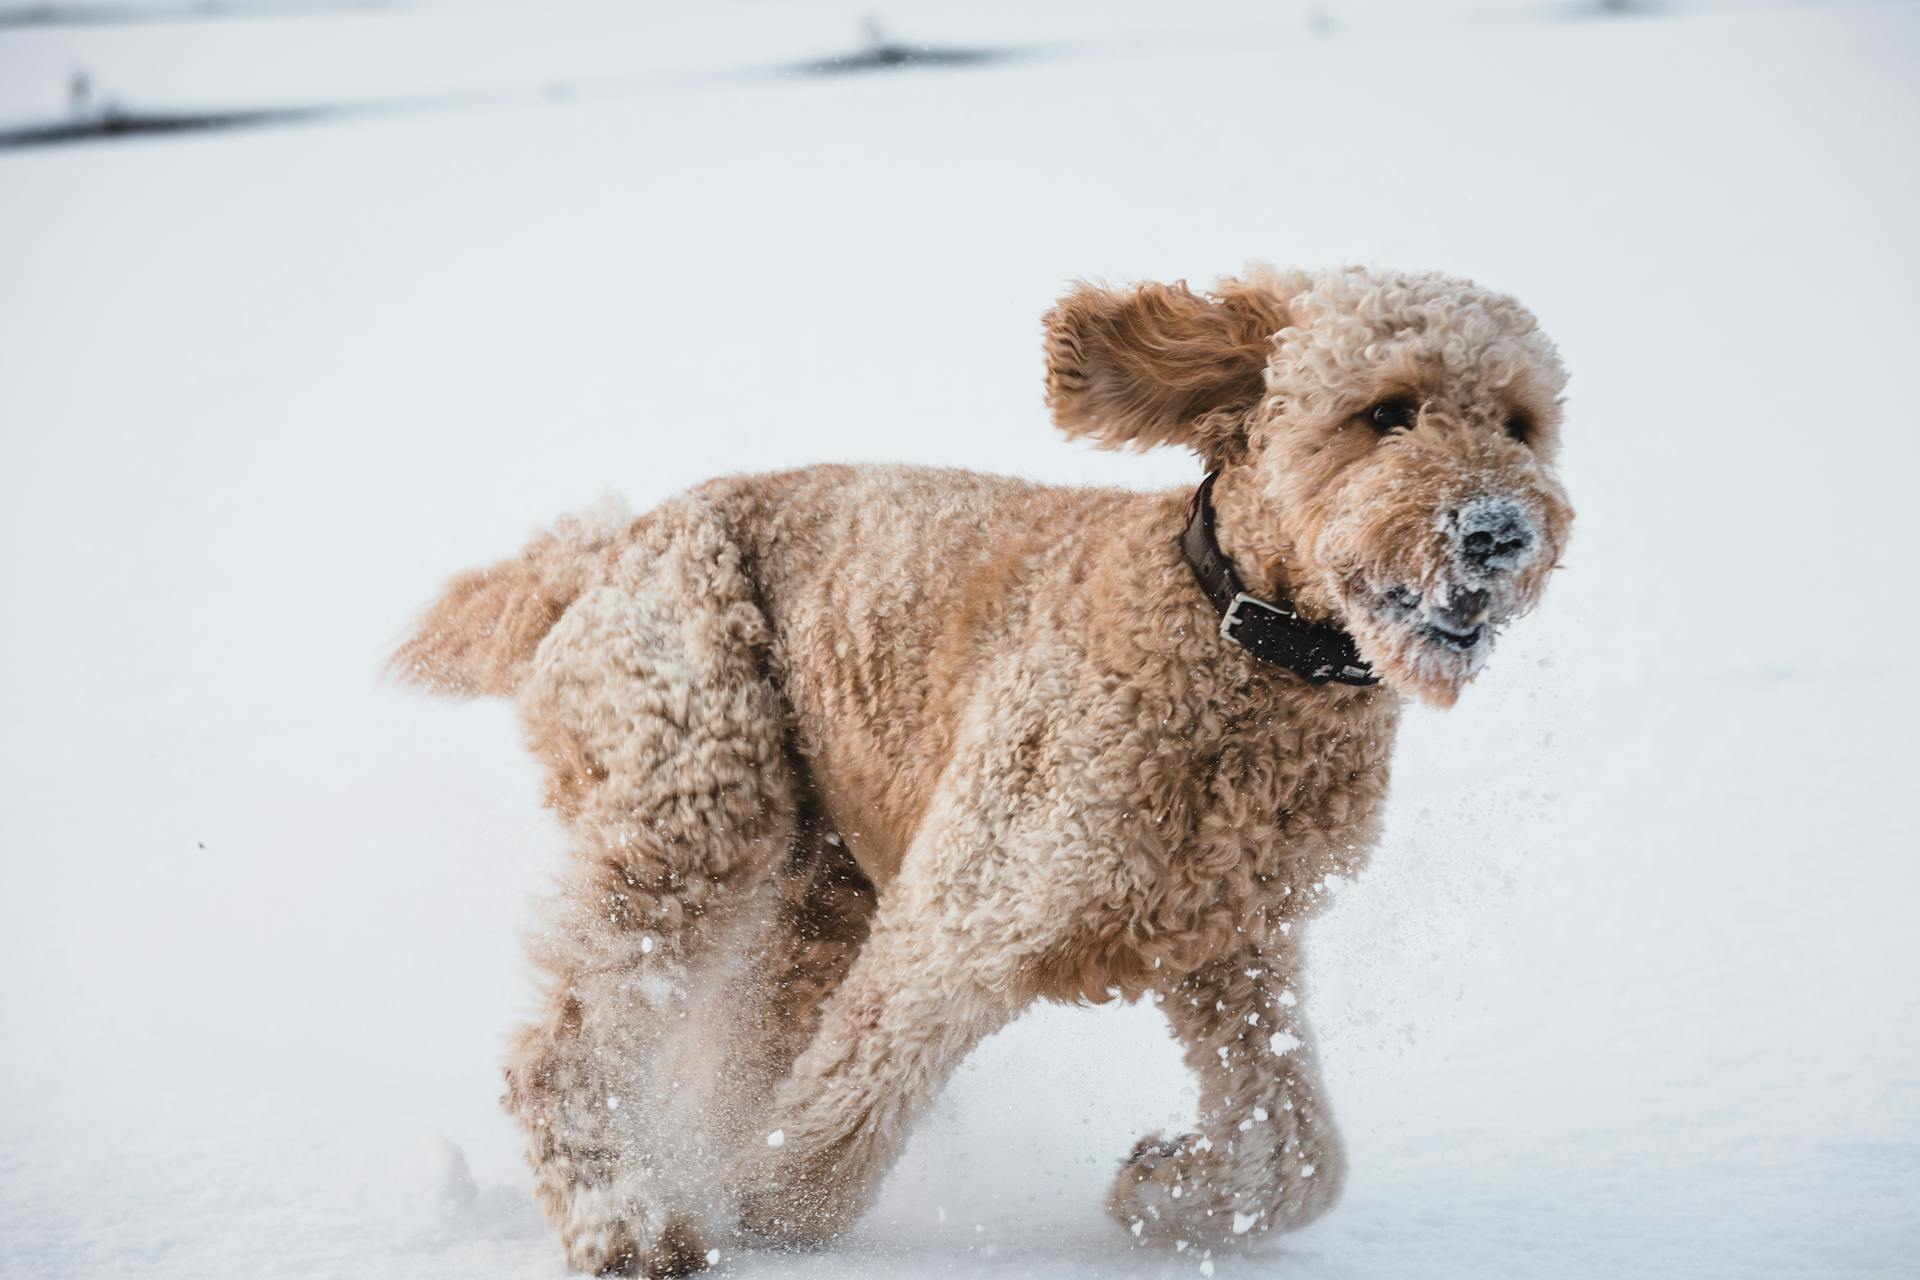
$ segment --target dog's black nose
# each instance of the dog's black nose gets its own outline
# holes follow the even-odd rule
[[[1470,564],[1482,570],[1498,570],[1514,568],[1528,558],[1534,546],[1535,536],[1526,512],[1511,499],[1477,499],[1464,505],[1456,515],[1453,523],[1456,546],[1461,557]]]

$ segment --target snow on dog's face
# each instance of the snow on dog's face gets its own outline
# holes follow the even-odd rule
[[[1254,593],[1288,595],[1305,614],[1336,619],[1353,635],[1362,654],[1388,682],[1437,705],[1449,705],[1483,665],[1501,627],[1534,606],[1564,547],[1573,514],[1553,470],[1565,376],[1553,347],[1519,303],[1454,277],[1347,270],[1309,275],[1258,268],[1202,297],[1179,286],[1146,285],[1125,294],[1082,285],[1048,316],[1049,401],[1062,428],[1112,448],[1185,442],[1222,473],[1214,491],[1219,539]]]

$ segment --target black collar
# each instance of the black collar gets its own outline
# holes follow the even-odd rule
[[[1184,554],[1197,582],[1221,618],[1220,635],[1262,661],[1286,667],[1315,685],[1331,682],[1356,686],[1374,685],[1380,679],[1360,657],[1352,637],[1336,626],[1303,620],[1285,602],[1271,603],[1248,594],[1232,563],[1219,546],[1214,533],[1214,513],[1210,498],[1218,471],[1209,473],[1190,501],[1182,543]]]

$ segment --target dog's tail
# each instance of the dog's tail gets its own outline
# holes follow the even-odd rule
[[[386,670],[391,677],[437,693],[458,697],[515,695],[524,682],[536,649],[569,606],[587,590],[610,548],[633,524],[624,503],[610,497],[592,509],[559,519],[552,530],[538,534],[517,557],[454,577],[389,659]]]

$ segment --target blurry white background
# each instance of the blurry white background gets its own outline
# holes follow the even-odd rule
[[[510,552],[532,527],[614,489],[642,507],[713,473],[833,460],[912,460],[1147,488],[1197,480],[1190,457],[1096,455],[1055,436],[1041,408],[1038,317],[1071,276],[1211,280],[1248,260],[1439,267],[1518,294],[1539,314],[1573,369],[1566,475],[1581,514],[1568,569],[1455,712],[1410,714],[1384,847],[1311,934],[1315,1012],[1354,1171],[1336,1214],[1251,1256],[1205,1259],[1219,1277],[1909,1275],[1920,1247],[1920,968],[1914,828],[1913,358],[1920,335],[1920,8],[1904,3],[1114,3],[751,2],[232,6],[0,1],[0,1207],[5,1276],[559,1276],[496,1094],[501,1036],[531,999],[514,936],[562,849],[505,706],[436,704],[376,683],[385,650],[446,574]],[[1138,1251],[1098,1210],[1114,1161],[1193,1101],[1155,1012],[1040,1010],[971,1061],[844,1248],[799,1259],[730,1251],[721,1266],[752,1276],[1195,1275],[1200,1258]],[[811,68],[873,45],[993,54],[948,65]]]

